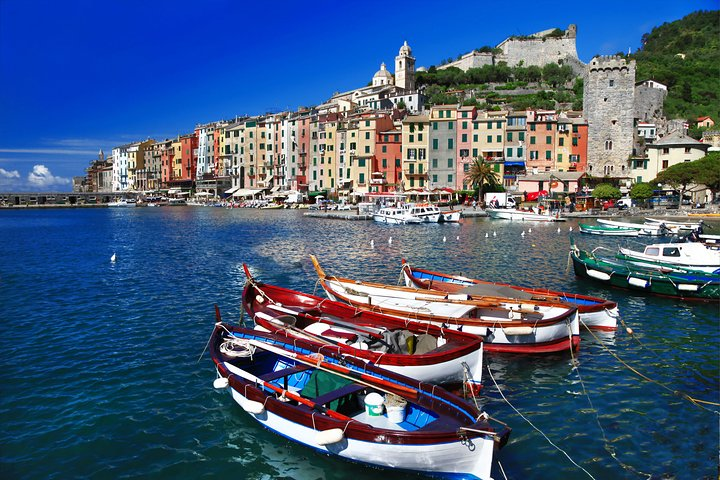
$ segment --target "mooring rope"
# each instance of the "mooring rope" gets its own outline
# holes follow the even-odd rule
[[[711,409],[704,406],[705,405],[720,406],[720,403],[716,402],[697,399],[679,390],[674,390],[660,382],[649,377],[636,369],[623,360],[615,353],[606,346],[595,334],[591,329],[589,331],[603,348],[619,362],[633,373],[645,380],[655,384],[676,395],[687,400],[698,407],[720,416],[720,411]]]
[[[565,455],[568,460],[574,465],[580,469],[591,478],[594,479],[596,478],[584,468],[578,464],[571,458],[567,452],[558,446],[543,432],[537,427],[533,423],[511,404],[498,385],[488,365],[487,370],[498,392],[506,403],[524,420],[535,430],[545,438],[552,446]]]

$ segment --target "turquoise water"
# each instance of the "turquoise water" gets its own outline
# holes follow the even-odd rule
[[[302,212],[188,207],[164,208],[0,211],[0,318],[2,322],[0,386],[0,477],[5,478],[217,478],[376,479],[379,471],[318,455],[262,429],[224,393],[213,390],[214,371],[208,356],[200,357],[214,323],[213,304],[218,304],[226,321],[238,321],[244,261],[262,281],[320,294],[308,255],[314,252],[328,273],[396,284],[402,257],[422,267],[499,281],[549,287],[608,297],[619,302],[623,321],[635,331],[597,336],[584,332],[578,354],[535,357],[486,354],[486,362],[500,390],[486,374],[482,399],[491,415],[513,426],[510,444],[499,454],[493,477],[521,479],[600,478],[718,478],[718,406],[697,407],[673,391],[711,402],[720,402],[720,331],[718,303],[689,303],[613,290],[575,278],[568,264],[569,228],[578,229],[575,221],[559,225],[526,224],[485,219],[465,219],[461,225],[392,226],[302,217]],[[640,241],[574,235],[580,247],[638,245]],[[663,385],[641,380],[629,366]],[[418,477],[392,474],[398,480]],[[548,438],[578,465],[549,443]]]

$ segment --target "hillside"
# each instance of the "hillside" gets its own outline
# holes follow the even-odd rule
[[[669,118],[682,118],[693,119],[705,115],[711,116],[716,122],[720,121],[720,11],[696,11],[679,20],[661,25],[642,37],[642,47],[632,56],[637,62],[636,81],[652,79],[667,85],[669,92],[665,104],[665,115]]]

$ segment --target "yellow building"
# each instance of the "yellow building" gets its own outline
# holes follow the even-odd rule
[[[402,188],[405,190],[425,187],[428,179],[428,153],[430,142],[430,117],[427,115],[408,115],[402,122]]]

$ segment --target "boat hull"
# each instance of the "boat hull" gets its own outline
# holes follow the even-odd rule
[[[640,231],[636,229],[623,227],[602,226],[590,225],[579,223],[579,229],[581,233],[606,236],[617,236],[636,237],[639,235]]]
[[[486,211],[489,216],[494,219],[500,219],[516,221],[540,221],[549,222],[566,221],[558,214],[554,215],[546,214],[541,214],[511,209],[497,209],[487,208]]]
[[[571,257],[576,276],[584,278],[610,286],[656,295],[687,299],[716,300],[720,299],[720,275],[705,274],[701,272],[697,274],[663,273],[631,265],[626,262],[598,258],[591,253],[580,250],[575,247],[571,251]]]

